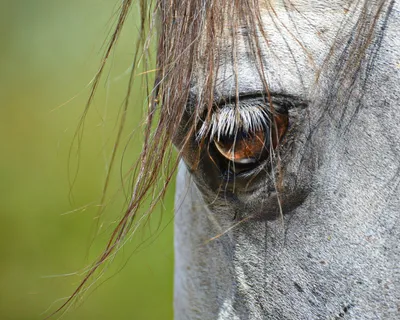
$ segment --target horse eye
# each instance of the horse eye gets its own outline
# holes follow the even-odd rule
[[[240,130],[233,135],[214,138],[214,142],[215,148],[224,159],[236,165],[243,165],[241,169],[248,169],[249,166],[252,167],[267,159],[269,155],[272,141],[272,148],[275,149],[278,147],[279,143],[286,132],[288,127],[288,118],[287,114],[275,114],[273,123],[268,127],[252,132],[242,132]]]
[[[265,132],[260,130],[260,131],[253,132],[247,133],[239,132],[234,136],[224,136],[219,139],[214,139],[214,141],[216,148],[220,153],[223,156],[227,159],[236,163],[240,163],[244,164],[253,163],[257,162],[262,156],[268,144],[266,140],[268,139]]]

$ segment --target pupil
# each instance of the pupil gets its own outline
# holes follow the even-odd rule
[[[260,159],[265,150],[267,150],[268,146],[265,131],[258,131],[253,133],[239,132],[235,135],[231,136],[226,136],[220,137],[220,139],[215,141],[218,149],[224,157],[232,161],[237,162],[254,162]]]
[[[225,135],[217,137],[214,136],[213,144],[215,148],[214,149],[219,153],[219,157],[215,158],[217,161],[217,165],[223,170],[230,172],[240,173],[254,168],[269,157],[270,152],[270,148],[277,149],[281,141],[288,129],[289,123],[289,119],[288,114],[276,114],[270,126],[266,126],[260,130],[249,132],[243,130],[239,130],[233,135]]]

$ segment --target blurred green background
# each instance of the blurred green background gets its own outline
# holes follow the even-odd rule
[[[118,127],[117,122],[128,80],[127,73],[135,47],[135,36],[137,32],[137,6],[133,7],[121,39],[106,71],[87,119],[78,162],[73,138],[89,92],[88,85],[97,70],[104,51],[104,43],[115,21],[119,0],[0,0],[0,241],[0,320],[11,319],[30,320],[44,318],[43,312],[54,303],[52,310],[59,306],[63,298],[72,293],[82,278],[81,272],[100,251],[115,224],[115,219],[123,210],[126,198],[120,190],[121,176],[134,161],[140,152],[144,91],[139,75],[134,91],[126,129],[123,135],[122,150],[118,153],[100,233],[96,235],[94,218],[97,212],[111,151]],[[172,319],[172,297],[173,253],[172,247],[173,185],[171,185],[162,208],[156,210],[150,224],[135,236],[124,248],[99,283],[104,282],[84,298],[82,302],[65,315],[62,319]],[[74,180],[77,169],[76,181],[71,188],[70,180]],[[138,133],[129,141],[129,135],[133,132]]]

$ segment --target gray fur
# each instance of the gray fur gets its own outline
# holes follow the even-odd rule
[[[277,30],[268,12],[263,13],[264,23],[272,43],[263,54],[265,68],[264,72],[271,91],[299,97],[308,104],[306,109],[295,108],[289,112],[292,128],[280,152],[284,188],[279,192],[282,208],[278,206],[274,177],[278,174],[275,169],[245,186],[236,185],[234,190],[213,188],[215,177],[209,174],[204,164],[194,171],[188,170],[193,159],[188,155],[180,165],[177,181],[175,228],[175,319],[285,319],[290,320],[319,319],[390,320],[400,319],[400,66],[400,5],[398,1],[392,2],[377,25],[373,44],[369,46],[365,60],[357,70],[347,69],[341,53],[346,51],[346,44],[340,42],[353,32],[351,18],[348,26],[342,29],[344,17],[343,7],[353,5],[339,0],[321,1],[294,1],[302,13],[278,11],[281,19],[294,34],[299,35],[314,59],[314,64],[322,65],[335,38],[337,50],[315,87],[315,70],[304,51],[287,33]],[[243,41],[239,64],[239,92],[261,92],[262,86]],[[222,96],[231,96],[235,86],[228,51],[226,57],[222,57],[217,92]],[[217,135],[220,127],[228,131],[228,126],[213,118],[211,129]],[[324,31],[321,37],[317,36],[314,27]],[[378,2],[370,1],[371,7]]]

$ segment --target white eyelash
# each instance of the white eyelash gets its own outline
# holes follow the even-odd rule
[[[196,136],[197,141],[202,139],[209,134],[211,141],[216,136],[217,140],[219,140],[221,136],[233,136],[235,132],[240,130],[246,133],[258,131],[269,127],[271,120],[267,111],[260,107],[256,107],[253,105],[242,104],[238,107],[226,107],[219,109],[213,113],[209,122],[204,122],[201,127]]]

